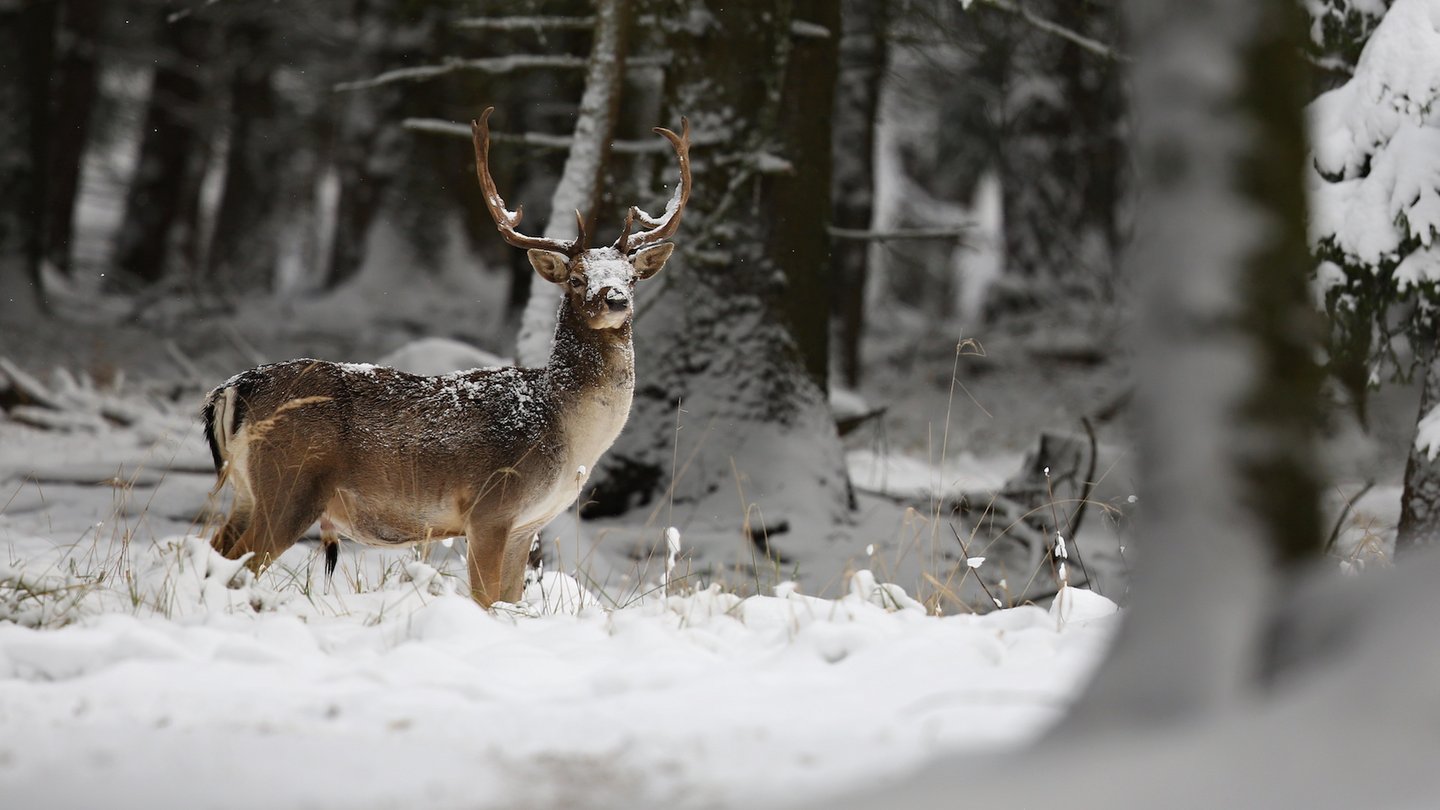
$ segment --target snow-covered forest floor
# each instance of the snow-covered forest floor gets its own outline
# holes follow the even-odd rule
[[[659,567],[636,567],[618,589],[579,586],[594,575],[588,562],[560,556],[516,607],[485,614],[464,593],[463,543],[416,553],[369,550],[347,543],[334,583],[323,582],[316,545],[302,542],[255,581],[210,551],[204,539],[218,506],[209,499],[214,476],[187,398],[166,405],[167,388],[189,372],[153,333],[96,330],[93,340],[52,341],[23,361],[38,373],[53,365],[113,377],[95,392],[52,376],[51,391],[112,402],[111,411],[148,400],[123,426],[104,416],[54,430],[0,422],[0,725],[0,793],[25,806],[176,806],[314,806],[391,807],[733,806],[859,788],[950,752],[996,752],[1028,742],[1058,716],[1104,648],[1115,622],[1113,601],[1075,588],[1058,605],[1019,605],[977,616],[941,602],[942,616],[888,579],[883,559],[819,599],[791,586],[742,598],[731,583],[664,594]],[[1124,383],[1117,365],[1036,360],[1042,335],[1001,335],[991,343],[981,373],[960,372],[965,389],[951,397],[954,345],[882,331],[873,344],[881,371],[862,394],[890,411],[848,438],[862,510],[851,545],[893,539],[910,508],[936,486],[995,490],[1020,463],[1024,443],[1068,414],[1089,412]],[[299,344],[292,317],[223,326],[214,354],[185,360],[207,370]],[[1398,468],[1350,516],[1352,548],[1392,523]],[[314,352],[364,359],[391,346],[323,346],[339,334],[316,331]],[[948,413],[956,449],[940,471],[932,444]],[[557,531],[604,541],[604,532],[566,518]]]
[[[1073,588],[1059,604],[1030,605],[1010,582],[991,613],[973,579],[934,563],[939,525],[927,512],[938,494],[996,492],[1016,473],[1041,430],[1079,434],[1078,416],[1105,410],[1126,388],[1121,341],[1098,316],[1069,330],[1009,321],[956,355],[957,340],[905,316],[878,320],[866,351],[873,371],[859,395],[869,407],[887,410],[846,437],[860,509],[842,544],[860,573],[847,582],[789,584],[688,579],[683,550],[670,597],[660,586],[664,567],[586,550],[614,548],[639,519],[558,520],[551,532],[558,554],[521,605],[486,614],[464,596],[463,543],[416,552],[372,550],[346,543],[334,583],[324,583],[314,542],[298,544],[255,581],[210,551],[204,540],[225,503],[212,499],[213,470],[194,415],[201,388],[259,361],[302,355],[371,362],[415,337],[423,316],[367,297],[361,286],[331,298],[248,306],[235,316],[197,320],[156,311],[148,328],[118,326],[94,313],[7,338],[2,352],[62,398],[90,406],[43,429],[0,418],[0,727],[0,794],[24,806],[181,806],[338,806],[367,807],[728,806],[858,788],[952,751],[992,752],[1024,744],[1058,716],[1104,648],[1125,593],[1119,535],[1098,516],[1076,537],[1101,571],[1104,596]],[[1344,557],[1387,542],[1393,527],[1411,391],[1383,393],[1376,437],[1337,430],[1329,460],[1345,483],[1332,494],[1332,514],[1370,478],[1377,483],[1349,513],[1338,545]],[[497,312],[466,312],[496,298],[492,276],[459,295],[416,296],[449,302],[442,331],[483,345],[506,331]],[[1134,491],[1119,421],[1098,426],[1106,483],[1094,498],[1119,501]]]

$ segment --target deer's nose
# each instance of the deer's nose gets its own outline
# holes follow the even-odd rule
[[[630,305],[630,298],[623,292],[616,289],[611,289],[605,293],[605,301],[609,309],[613,311],[622,311],[627,309]]]

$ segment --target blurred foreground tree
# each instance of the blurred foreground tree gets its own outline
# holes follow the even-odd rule
[[[1422,806],[1433,793],[1434,680],[1440,671],[1435,645],[1423,643],[1440,603],[1433,590],[1434,554],[1422,576],[1383,576],[1367,582],[1309,575],[1302,563],[1320,553],[1317,494],[1308,439],[1318,397],[1306,283],[1303,97],[1309,76],[1300,60],[1298,12],[1290,0],[1133,0],[1138,176],[1143,212],[1128,262],[1147,290],[1141,327],[1142,554],[1133,600],[1112,650],[1069,715],[1045,742],[1030,751],[969,764],[947,761],[837,805],[847,807],[1040,806],[1060,795],[1068,808]],[[1348,767],[1315,769],[1316,761],[1345,761]]]
[[[1162,3],[1137,0],[1131,4],[1142,64],[1134,81],[1142,210],[1128,266],[1146,292],[1140,327],[1139,386],[1143,557],[1136,578],[1132,609],[1108,658],[1065,722],[1066,734],[1176,720],[1235,706],[1258,683],[1265,666],[1269,603],[1295,566],[1322,552],[1312,436],[1317,418],[1319,373],[1312,357],[1319,333],[1307,296],[1306,201],[1303,182],[1305,134],[1301,113],[1306,75],[1300,55],[1300,14],[1288,0],[1188,0]],[[1217,603],[1211,589],[1224,582],[1225,598]]]

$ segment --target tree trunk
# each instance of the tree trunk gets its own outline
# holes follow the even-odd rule
[[[597,207],[618,116],[620,99],[624,88],[626,37],[630,14],[630,0],[598,0],[593,44],[587,67],[585,88],[580,104],[572,144],[559,182],[552,197],[549,220],[544,230],[544,237],[569,240],[577,236],[575,212],[580,212],[587,224],[587,231],[598,245],[601,239],[595,233]],[[519,365],[534,367],[544,366],[549,357],[560,298],[559,286],[531,281],[517,341],[516,356]]]
[[[50,263],[64,271],[70,270],[75,209],[92,115],[98,96],[99,84],[99,37],[104,17],[104,4],[99,0],[64,0],[61,33],[61,49],[56,70],[58,76],[53,107],[51,154],[49,176],[46,257]]]
[[[1440,420],[1440,349],[1432,348],[1426,371],[1417,424],[1424,424],[1429,430],[1417,429],[1417,435],[1411,445],[1406,468],[1401,505],[1402,509],[1397,533],[1395,553],[1397,557],[1440,544],[1440,457],[1440,448],[1431,444],[1430,435],[1440,445],[1435,423]]]
[[[39,273],[44,243],[46,172],[49,135],[47,124],[50,75],[54,56],[54,35],[59,5],[53,0],[24,0],[0,6],[0,72],[8,78],[0,84],[0,321],[8,331],[43,315],[44,297]]]
[[[1015,50],[1014,91],[1007,103],[1006,131],[1000,147],[1004,160],[1003,196],[1006,272],[1027,281],[1028,297],[1060,297],[1080,290],[1103,291],[1112,283],[1121,239],[1117,215],[1120,201],[1119,177],[1124,158],[1119,135],[1122,102],[1117,64],[1088,51],[1069,40],[1027,26]],[[1044,17],[1103,42],[1118,43],[1120,30],[1116,6],[1091,0],[1044,0],[1028,5]]]
[[[832,180],[832,137],[841,25],[840,4],[834,0],[794,0],[789,52],[785,59],[778,124],[781,149],[794,171],[763,176],[761,194],[769,200],[771,215],[766,221],[770,231],[764,235],[768,257],[785,278],[778,302],[805,367],[815,385],[823,392],[828,389],[830,301],[830,239]]]
[[[810,83],[785,78],[791,52],[791,6],[762,0],[726,3],[724,15],[685,14],[703,4],[681,4],[679,17],[695,24],[677,26],[669,41],[674,58],[665,93],[669,121],[688,114],[698,145],[692,151],[694,187],[673,257],[662,275],[643,285],[636,323],[637,388],[628,426],[592,478],[594,513],[611,515],[654,500],[667,505],[665,516],[684,532],[692,569],[755,585],[798,574],[817,589],[838,586],[848,557],[833,545],[832,527],[847,514],[848,492],[842,452],[824,394],[795,336],[789,300],[790,273],[814,272],[811,259],[824,256],[825,219],[810,209],[792,217],[779,209],[779,199],[793,199],[794,188],[766,177],[775,161],[756,159],[790,140],[779,129],[794,118],[781,112],[784,105],[802,103],[782,93]],[[619,539],[611,549],[643,556],[666,546],[658,530],[625,549]],[[818,244],[822,249],[803,261],[775,261],[788,246]],[[780,156],[813,177],[828,174],[785,151]],[[805,104],[829,110],[828,92]],[[780,233],[774,222],[782,216],[796,233]],[[673,182],[674,161],[663,162],[666,180]],[[829,156],[828,138],[815,151],[823,159]],[[824,297],[810,303],[824,314]]]
[[[199,75],[202,63],[211,58],[209,25],[188,14],[171,22],[168,18],[177,8],[167,4],[160,10],[157,64],[154,71],[135,174],[128,189],[123,221],[117,239],[114,262],[124,278],[146,284],[157,282],[167,274],[167,264],[178,237],[176,227],[185,223],[204,163],[194,158],[204,147],[201,136],[204,87]],[[187,238],[194,238],[193,224]]]
[[[1139,54],[1135,86],[1139,172],[1145,202],[1129,270],[1146,284],[1137,374],[1142,477],[1140,534],[1145,540],[1129,613],[1110,655],[1061,727],[1060,736],[1164,723],[1237,706],[1261,682],[1271,605],[1287,564],[1319,555],[1321,538],[1311,441],[1320,378],[1312,357],[1318,332],[1306,292],[1309,269],[1302,170],[1306,147],[1301,113],[1308,74],[1300,56],[1301,29],[1293,0],[1133,0],[1129,4]]]
[[[289,174],[288,163],[297,145],[286,134],[291,124],[278,113],[279,100],[272,84],[272,43],[262,21],[239,19],[227,35],[227,54],[232,63],[230,133],[224,185],[207,263],[209,276],[222,292],[233,294],[269,290],[275,279],[283,224],[291,210],[282,204],[280,189]]]
[[[843,20],[832,140],[833,182],[831,194],[835,226],[864,231],[872,226],[874,203],[874,167],[875,131],[880,85],[886,61],[886,6],[879,0],[844,0],[840,6]],[[831,312],[837,324],[838,352],[841,379],[847,387],[858,387],[862,371],[861,348],[864,326],[865,290],[868,278],[870,242],[858,240],[833,240]]]

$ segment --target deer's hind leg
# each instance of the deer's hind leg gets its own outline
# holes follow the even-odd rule
[[[231,552],[252,521],[254,505],[249,499],[238,495],[225,522],[212,538],[210,545],[223,556],[233,559],[239,556]]]
[[[298,464],[288,464],[280,454],[259,453],[250,458],[244,487],[250,497],[237,499],[237,504],[249,500],[249,509],[237,509],[217,539],[216,547],[226,558],[237,559],[246,553],[253,553],[246,565],[257,573],[272,563],[298,540],[309,526],[319,519],[336,488],[325,464],[306,464],[304,456]]]

